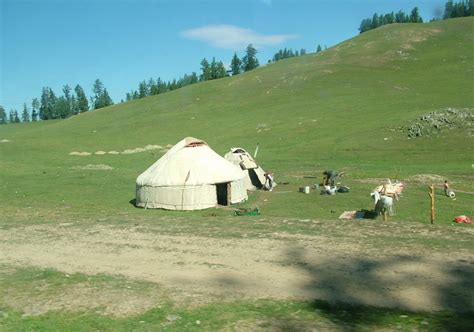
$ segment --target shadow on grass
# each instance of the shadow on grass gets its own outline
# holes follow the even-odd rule
[[[384,324],[384,321],[399,321],[403,323],[404,318],[418,319],[421,324],[423,317],[430,317],[429,322],[423,322],[425,328],[449,331],[472,331],[474,327],[474,297],[472,292],[474,279],[474,266],[465,261],[451,262],[445,264],[432,262],[421,258],[410,256],[397,256],[386,259],[358,258],[328,259],[317,264],[306,258],[304,249],[291,248],[287,252],[287,260],[307,263],[294,265],[303,273],[310,276],[310,281],[302,286],[305,292],[314,295],[315,300],[311,304],[315,310],[335,323],[353,327],[360,324],[363,326]],[[433,311],[423,309],[424,304],[440,309]],[[435,269],[433,273],[427,273],[431,269]]]
[[[379,216],[372,210],[362,209],[356,212],[359,213],[363,216],[362,219],[375,219]]]

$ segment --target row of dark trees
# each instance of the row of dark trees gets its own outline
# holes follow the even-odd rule
[[[276,53],[274,54],[272,58],[269,62],[276,62],[285,59],[295,57],[302,56],[306,54],[306,50],[302,48],[303,49],[293,51],[290,47],[290,49],[284,48],[285,49],[281,49]],[[321,47],[320,45],[317,46]]]
[[[442,18],[445,19],[460,17],[474,16],[474,0],[463,0],[465,1],[460,1],[455,3],[452,1],[448,1],[445,5],[444,13]]]
[[[409,16],[401,10],[396,13],[392,12],[387,14],[382,14],[378,15],[376,12],[371,18],[367,18],[362,21],[359,28],[360,33],[366,32],[366,31],[374,29],[383,25],[395,23],[423,23],[423,19],[419,14],[418,8],[414,7]]]
[[[199,79],[196,73],[193,71],[191,75],[186,74],[181,78],[166,82],[158,77],[156,80],[152,78],[145,80],[141,81],[138,86],[138,90],[133,90],[126,94],[126,101],[142,98],[149,96],[160,94],[170,91],[192,84],[197,83]]]
[[[383,14],[379,15],[376,12],[371,18],[367,18],[362,21],[359,28],[360,33],[362,33],[376,28],[383,25],[395,23],[423,23],[423,18],[419,15],[418,8],[414,7],[409,15],[405,14],[402,10],[396,13],[392,12],[384,15]],[[450,0],[446,2],[442,19],[446,19],[460,17],[473,16],[474,12],[474,0],[463,0],[456,2]],[[439,18],[435,18],[432,20],[439,20]]]
[[[0,125],[2,124],[13,123],[17,123],[21,122],[17,110],[12,110],[10,111],[8,116],[7,117],[7,112],[5,110],[1,105],[0,107]],[[22,115],[23,121],[29,121],[30,117],[29,113],[27,112],[25,116],[24,112]],[[26,108],[26,103],[25,106]]]
[[[93,87],[93,95],[90,99],[90,103],[82,87],[77,84],[73,90],[69,85],[63,85],[62,96],[57,96],[53,90],[49,87],[43,87],[40,99],[34,98],[31,104],[31,111],[25,102],[23,106],[23,111],[20,118],[17,110],[13,109],[8,114],[2,106],[0,106],[0,124],[26,122],[42,120],[59,119],[67,118],[73,115],[89,111],[91,105],[94,110],[114,104],[102,82],[97,78]]]
[[[39,104],[37,99],[35,98],[32,103],[32,120],[35,114],[39,114],[39,119],[43,120],[58,119],[63,119],[81,113],[86,112],[90,110],[89,102],[85,93],[82,87],[77,84],[73,91],[67,84],[62,89],[63,95],[57,97],[53,90],[47,86],[42,89],[42,93]],[[99,109],[113,104],[113,102],[102,82],[98,79],[96,79],[92,91],[94,95],[90,98],[90,102],[93,109]]]
[[[167,92],[192,84],[200,82],[218,79],[232,75],[235,75],[255,69],[259,66],[259,62],[256,56],[257,52],[254,46],[251,44],[246,47],[245,54],[241,60],[235,52],[231,60],[230,70],[226,70],[224,63],[221,61],[217,61],[213,56],[211,63],[205,58],[200,62],[201,70],[201,74],[198,76],[194,71],[190,75],[186,74],[181,78],[166,82],[160,78],[156,79],[150,78],[151,79],[141,81],[138,86],[138,90],[133,90],[126,94],[126,101],[142,98]]]

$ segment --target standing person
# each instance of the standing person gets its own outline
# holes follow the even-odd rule
[[[328,186],[334,186],[336,175],[337,177],[337,173],[333,170],[326,170],[322,173],[323,175],[323,185]]]
[[[273,174],[272,172],[269,172],[265,173],[265,184],[264,186],[270,191],[274,190],[273,189],[273,184],[274,180],[273,178]],[[267,184],[268,182],[268,186]]]
[[[445,180],[443,186],[445,195],[448,196],[449,196],[449,185],[447,180]]]
[[[336,178],[339,176],[341,176],[345,173],[343,172],[339,172],[339,173],[334,170],[326,170],[322,173],[324,177],[323,181],[323,185],[328,185],[332,187],[336,186],[335,185]]]

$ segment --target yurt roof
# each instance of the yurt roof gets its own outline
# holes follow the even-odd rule
[[[175,145],[164,155],[137,178],[137,185],[148,186],[191,186],[230,182],[240,179],[244,176],[238,167],[223,158],[211,149],[205,141],[191,137],[186,137]]]

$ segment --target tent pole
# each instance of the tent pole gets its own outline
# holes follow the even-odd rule
[[[259,143],[258,142],[254,153],[253,159],[254,157],[254,160],[257,156],[259,147]]]

